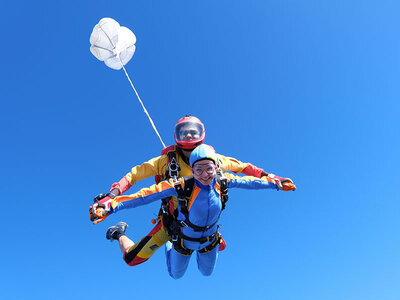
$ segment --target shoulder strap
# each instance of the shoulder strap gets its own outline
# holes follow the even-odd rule
[[[162,155],[167,155],[168,159],[167,160],[167,169],[164,175],[158,174],[160,175],[155,175],[155,181],[157,184],[164,180],[168,178],[172,178],[169,175],[169,166],[173,156],[174,158],[175,165],[171,167],[174,169],[174,166],[178,168],[178,173],[179,175],[180,168],[177,162],[176,157],[176,145],[171,145],[162,149],[161,154]],[[179,176],[178,174],[177,177]]]
[[[164,155],[171,151],[175,151],[174,152],[176,151],[175,147],[177,146],[175,145],[171,145],[169,146],[168,146],[162,149],[161,154],[162,155]]]
[[[156,183],[158,183],[165,179],[172,178],[176,180],[179,176],[179,172],[181,169],[177,161],[176,154],[176,145],[172,145],[162,149],[161,155],[167,155],[168,158],[167,163],[167,168],[164,177],[160,175],[156,175],[155,178]]]
[[[217,181],[220,187],[220,193],[222,205],[222,210],[224,210],[226,206],[226,202],[228,201],[228,193],[227,182],[227,178],[221,173],[219,174],[217,174]]]
[[[180,182],[175,183],[175,188],[177,192],[178,195],[179,205],[180,203],[183,209],[184,206],[187,212],[188,203],[187,203],[193,191],[194,187],[194,179],[193,175],[183,177],[182,178],[184,182],[184,186],[183,188]]]

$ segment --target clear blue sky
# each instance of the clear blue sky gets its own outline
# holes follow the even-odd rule
[[[194,299],[365,300],[400,300],[399,175],[400,22],[398,1],[266,1],[210,1],[25,1],[3,3],[0,81],[1,116],[0,120],[1,160],[0,175],[2,202],[0,262],[0,299],[136,299],[183,296]],[[252,163],[278,175],[291,177],[299,188],[293,192],[231,190],[228,208],[221,219],[223,234],[229,246],[221,254],[212,277],[201,277],[193,258],[184,278],[176,282],[167,275],[163,250],[159,251],[145,264],[132,268],[123,263],[117,244],[105,240],[105,229],[121,220],[129,223],[128,235],[136,241],[152,229],[150,221],[158,210],[158,203],[122,212],[95,226],[89,222],[88,208],[96,194],[105,192],[134,166],[159,154],[162,148],[122,72],[109,69],[89,52],[89,37],[93,27],[102,17],[112,17],[137,35],[137,50],[127,69],[166,143],[173,144],[173,127],[178,118],[188,113],[198,116],[204,122],[207,132],[206,143],[213,145],[218,152]],[[135,186],[132,191],[154,183],[149,179]]]

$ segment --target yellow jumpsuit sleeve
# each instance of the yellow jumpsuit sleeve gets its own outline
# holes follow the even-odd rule
[[[234,158],[230,157],[228,157],[218,154],[218,160],[219,158],[221,165],[222,163],[222,170],[225,171],[229,171],[233,172],[237,174],[242,172],[247,166],[249,164],[245,163],[244,163]]]
[[[132,186],[138,181],[151,177],[158,175],[164,175],[167,169],[168,159],[167,155],[163,155],[152,159],[140,165],[133,167],[130,172],[126,174],[126,178]]]

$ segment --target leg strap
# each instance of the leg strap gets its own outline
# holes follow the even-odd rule
[[[200,253],[207,253],[215,249],[215,247],[219,245],[222,239],[222,238],[221,234],[217,231],[217,236],[213,243],[212,243],[206,247],[198,251]]]

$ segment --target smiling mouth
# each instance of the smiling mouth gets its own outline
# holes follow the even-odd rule
[[[211,180],[211,177],[206,177],[208,178],[199,178],[204,182],[206,182]]]

